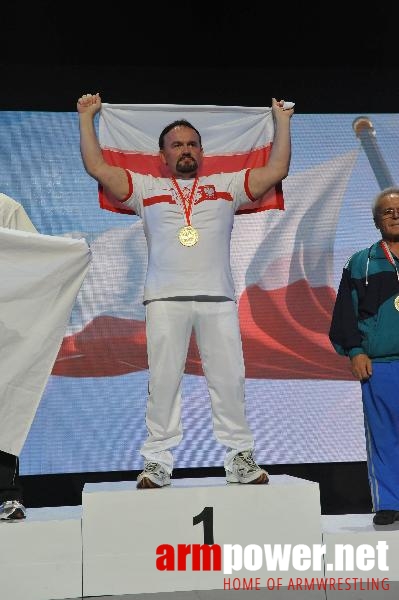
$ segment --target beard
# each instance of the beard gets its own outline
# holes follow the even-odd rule
[[[176,164],[176,171],[179,173],[185,174],[190,173],[195,173],[198,169],[198,164],[196,160],[192,157],[190,156],[186,156],[179,159]]]

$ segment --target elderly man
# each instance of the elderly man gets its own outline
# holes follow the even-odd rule
[[[376,512],[372,522],[377,525],[389,525],[399,520],[399,404],[398,400],[399,378],[399,187],[390,187],[380,192],[375,198],[372,210],[375,225],[382,237],[369,247],[355,253],[344,267],[333,313],[330,331],[330,339],[337,353],[350,357],[352,374],[361,384],[366,440],[368,472],[373,508]]]

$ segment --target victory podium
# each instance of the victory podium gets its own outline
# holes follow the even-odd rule
[[[249,589],[264,589],[281,592],[291,578],[299,574],[288,560],[284,571],[266,565],[265,548],[289,546],[322,544],[319,489],[318,484],[289,476],[271,476],[269,485],[252,485],[226,484],[225,478],[181,479],[172,480],[172,485],[159,489],[137,489],[135,482],[88,484],[84,486],[82,498],[83,596],[138,594],[163,594],[194,591],[221,596],[241,589],[247,597]],[[307,577],[323,576],[322,564],[317,571],[307,570]],[[216,546],[217,552],[204,552],[203,544]],[[303,597],[323,598],[322,594],[309,594]]]
[[[371,514],[341,515],[321,515],[318,483],[286,475],[270,476],[270,485],[227,484],[224,478],[172,479],[172,485],[164,488],[138,490],[132,481],[86,484],[83,489],[81,506],[28,509],[26,521],[19,523],[0,523],[0,597],[9,600],[52,600],[90,598],[130,600],[249,600],[256,591],[267,599],[324,600],[369,600],[397,598],[399,590],[399,523],[384,527],[373,527]],[[342,567],[337,559],[337,548],[345,547],[346,556],[354,556],[353,567],[348,562]],[[350,579],[351,588],[344,588],[345,579]],[[318,588],[319,581],[333,583]],[[389,588],[381,582],[389,579]]]

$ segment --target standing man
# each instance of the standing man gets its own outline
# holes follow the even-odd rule
[[[6,521],[11,522],[24,520],[26,514],[26,510],[23,504],[23,492],[19,476],[19,460],[17,456],[5,452],[0,449],[0,521]],[[3,193],[0,193],[0,226],[9,229],[16,229],[36,233],[38,233],[28,216],[22,205]]]
[[[330,331],[330,339],[337,353],[350,357],[352,375],[361,383],[365,429],[369,483],[375,515],[372,521],[377,525],[389,525],[399,520],[399,285],[399,187],[390,187],[382,191],[376,196],[372,208],[374,222],[382,238],[370,247],[359,251],[350,258],[344,268],[333,313]]]
[[[149,393],[146,416],[148,436],[140,451],[144,459],[144,469],[137,479],[137,488],[156,488],[169,485],[173,467],[172,449],[182,440],[181,409],[181,385],[191,333],[194,329],[210,396],[215,438],[226,447],[225,466],[227,482],[264,484],[268,482],[268,473],[257,465],[253,457],[254,439],[246,421],[244,397],[245,373],[237,308],[230,263],[230,241],[235,211],[243,204],[257,200],[288,175],[291,153],[290,124],[293,108],[284,110],[283,101],[271,100],[276,132],[267,166],[230,173],[221,173],[209,176],[198,176],[203,157],[201,135],[193,125],[184,119],[175,121],[164,128],[159,137],[159,156],[171,176],[162,178],[138,174],[109,164],[104,160],[94,127],[94,118],[101,108],[100,94],[87,94],[79,98],[77,105],[80,120],[81,152],[86,171],[109,193],[132,209],[142,218],[148,247],[148,266],[144,292],[149,380]]]

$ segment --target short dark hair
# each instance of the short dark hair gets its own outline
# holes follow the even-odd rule
[[[201,136],[199,132],[188,120],[184,119],[180,119],[174,121],[166,126],[162,131],[159,137],[159,148],[161,151],[164,147],[164,139],[167,134],[174,128],[179,126],[184,127],[190,128],[196,132],[199,138],[200,145],[202,148],[202,143]]]

